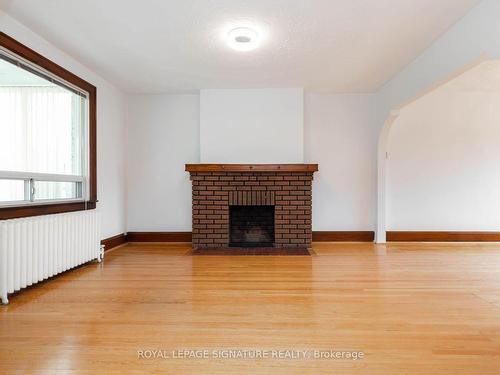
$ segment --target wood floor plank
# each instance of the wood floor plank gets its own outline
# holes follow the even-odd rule
[[[308,257],[282,256],[189,256],[189,244],[152,244],[130,244],[107,254],[103,264],[92,264],[67,273],[12,296],[10,305],[0,308],[0,374],[7,374],[251,374],[467,374],[496,375],[500,373],[500,250],[497,244],[425,244],[315,243],[313,249],[316,255]],[[306,358],[225,359],[138,358],[138,351],[151,349],[170,351],[189,349],[216,350],[220,349],[303,350],[325,350],[362,351],[365,358],[356,361]]]

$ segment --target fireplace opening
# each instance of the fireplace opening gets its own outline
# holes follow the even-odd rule
[[[268,205],[259,206],[233,205],[230,208],[229,222],[230,220],[230,247],[273,247],[275,240],[274,222],[275,210],[274,206]]]

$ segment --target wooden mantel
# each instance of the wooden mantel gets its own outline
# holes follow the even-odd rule
[[[185,170],[189,172],[314,172],[318,171],[318,164],[185,164]]]

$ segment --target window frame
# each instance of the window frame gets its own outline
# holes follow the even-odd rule
[[[26,217],[68,212],[87,210],[96,208],[97,198],[97,157],[96,153],[97,139],[96,129],[97,123],[97,113],[96,102],[97,90],[95,86],[74,74],[4,33],[0,31],[0,46],[59,78],[77,87],[88,94],[88,127],[87,132],[88,148],[87,152],[88,172],[86,188],[88,192],[86,197],[74,199],[55,200],[39,201],[34,203],[25,201],[17,202],[10,202],[6,205],[0,207],[0,220]],[[23,172],[12,172],[14,176],[17,173],[20,175],[25,173]]]

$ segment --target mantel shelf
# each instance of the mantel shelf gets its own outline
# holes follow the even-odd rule
[[[314,172],[318,171],[318,164],[185,164],[185,170],[189,172]]]

